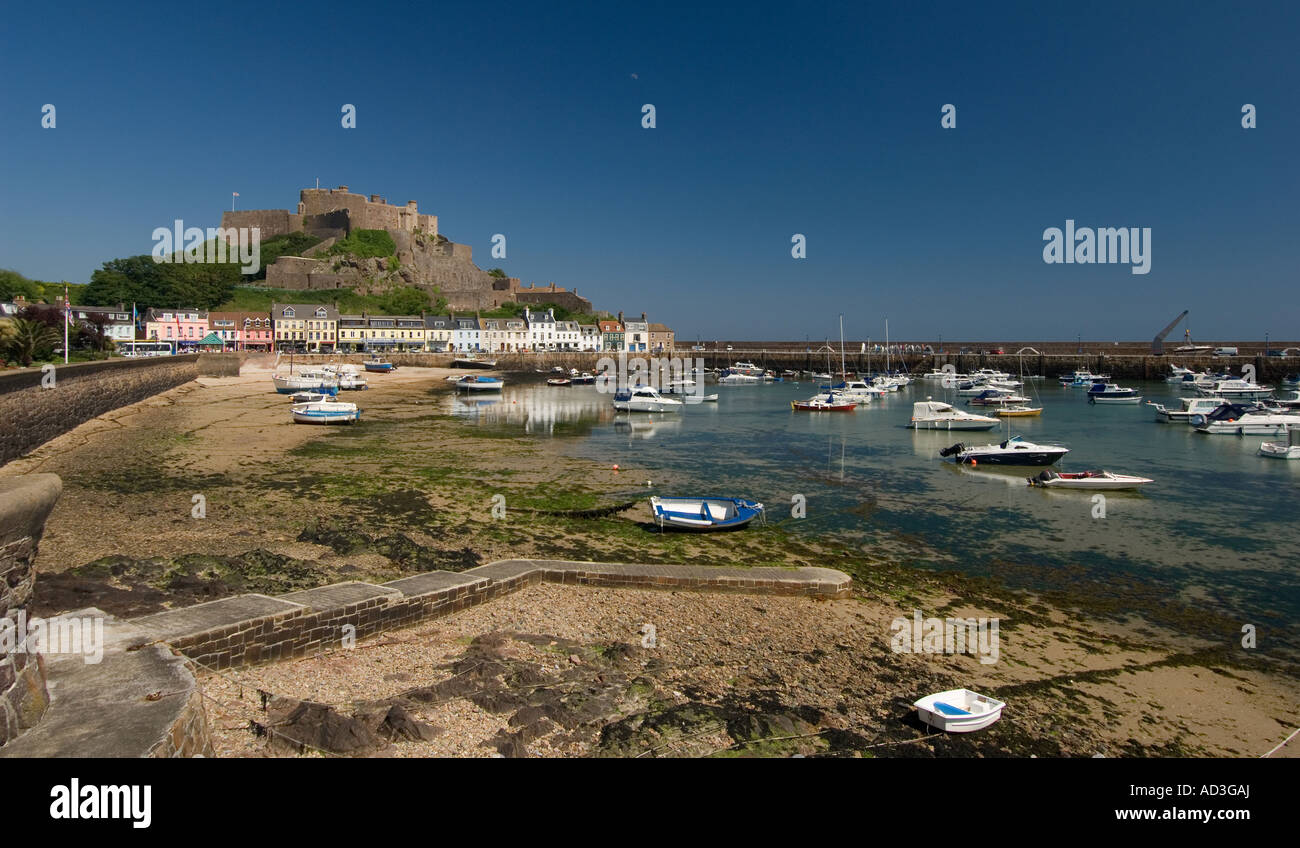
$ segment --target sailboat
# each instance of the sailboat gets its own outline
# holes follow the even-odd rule
[[[1040,405],[1036,406],[1029,403],[1007,404],[996,410],[995,414],[1002,418],[1023,417],[1040,417],[1044,408]],[[1023,374],[1023,355],[1018,355],[1018,365],[1020,381],[1023,385],[1029,385]],[[1032,394],[1037,395],[1036,391],[1031,385],[1030,390]]]

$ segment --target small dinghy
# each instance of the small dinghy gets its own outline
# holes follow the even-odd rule
[[[340,371],[338,375],[338,388],[341,390],[347,390],[352,391],[368,389],[368,382],[366,378],[361,376],[357,373],[346,371]]]
[[[797,411],[822,412],[855,412],[857,405],[855,401],[842,399],[833,393],[829,393],[824,396],[816,396],[805,401],[791,401],[791,409]]]
[[[1260,456],[1286,460],[1300,460],[1300,424],[1288,425],[1288,441],[1262,442],[1258,452]]]
[[[1005,703],[966,689],[955,689],[923,697],[914,703],[921,721],[939,730],[956,733],[970,732],[988,727],[999,719]]]
[[[1149,478],[1119,474],[1101,470],[1088,471],[1076,473],[1064,473],[1047,470],[1035,477],[1027,478],[1029,485],[1046,488],[1105,490],[1137,489],[1154,481]]]
[[[503,387],[503,380],[498,378],[475,375],[467,375],[456,380],[456,387],[461,390],[470,391],[500,391]]]
[[[337,388],[333,388],[318,392],[310,391],[303,391],[295,393],[289,396],[291,401],[296,404],[305,403],[317,403],[333,399],[337,393]]]
[[[319,424],[350,423],[360,420],[360,411],[356,404],[329,400],[317,402],[297,404],[291,407],[294,421],[298,423]]]
[[[1043,407],[1033,407],[1026,405],[1015,405],[1013,406],[1005,406],[996,410],[995,414],[1000,417],[1033,417],[1040,416],[1043,411]]]
[[[688,394],[681,397],[686,404],[690,405],[708,402],[716,403],[718,400],[718,394],[700,395]]]
[[[746,525],[763,514],[764,507],[761,503],[741,498],[701,497],[650,497],[650,503],[656,522],[662,528],[671,528],[699,532],[737,529]]]
[[[548,386],[566,387],[571,385],[572,380],[568,378],[553,378],[545,380]]]

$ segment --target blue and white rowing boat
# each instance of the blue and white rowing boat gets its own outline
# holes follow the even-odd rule
[[[467,375],[455,381],[458,389],[469,391],[500,391],[503,387],[503,380],[493,377],[474,375]]]
[[[294,420],[298,423],[321,424],[344,423],[351,423],[359,420],[361,412],[355,404],[328,400],[316,402],[296,404],[291,407]]]
[[[667,527],[698,532],[737,529],[746,525],[763,514],[764,507],[761,503],[741,498],[707,497],[651,497],[650,502],[655,518],[661,529]]]

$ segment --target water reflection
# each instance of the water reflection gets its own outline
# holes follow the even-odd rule
[[[590,386],[554,387],[543,384],[528,386],[509,386],[490,397],[469,395],[459,391],[447,400],[447,409],[452,415],[470,420],[480,426],[514,429],[533,435],[586,435],[595,425],[607,422],[614,417],[610,396],[599,392]]]

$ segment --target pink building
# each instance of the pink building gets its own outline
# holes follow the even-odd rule
[[[146,311],[144,319],[146,338],[150,340],[169,341],[175,342],[178,350],[195,350],[196,346],[209,332],[208,314],[205,310],[187,309],[169,309],[151,308]]]
[[[272,321],[269,313],[247,312],[210,312],[208,316],[208,332],[216,333],[224,341],[226,350],[256,350],[271,351],[274,339]]]

